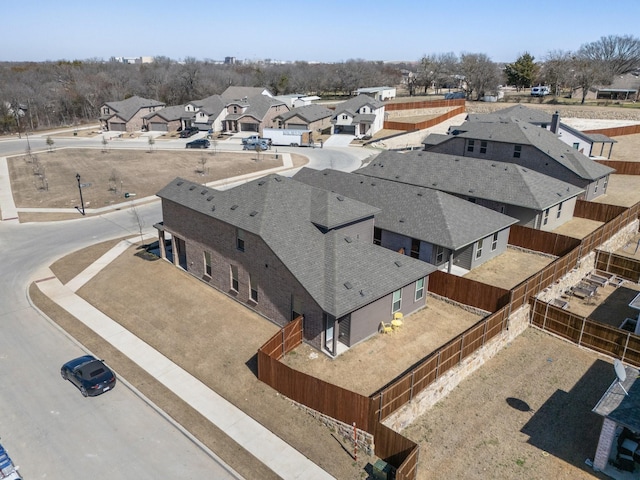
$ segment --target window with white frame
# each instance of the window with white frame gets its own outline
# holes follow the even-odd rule
[[[549,213],[549,208],[548,208],[544,211],[543,220],[543,225],[547,225],[548,221]]]
[[[477,259],[481,257],[482,255],[483,243],[483,239],[480,239],[477,243],[476,253],[475,258]]]
[[[599,183],[599,179],[597,179],[595,183],[594,189],[594,193],[596,193],[598,191]]]
[[[245,239],[244,232],[242,229],[238,228],[236,230],[236,246],[238,250],[243,251],[245,250]]]
[[[514,146],[514,150],[513,157],[516,158],[520,158],[521,156],[522,146],[520,145],[516,145]]]
[[[393,292],[393,293],[392,314],[401,310],[402,290],[403,289],[400,289]]]
[[[475,141],[473,139],[469,139],[467,142],[467,151],[469,152],[473,152],[474,150]]]
[[[238,267],[234,265],[230,265],[231,284],[231,288],[236,292],[238,292],[239,288],[238,271]]]
[[[562,208],[563,204],[562,202],[558,204],[558,208],[556,218],[560,218],[562,213]]]
[[[209,277],[211,277],[212,272],[211,261],[211,253],[205,250],[204,255],[204,259],[205,275]]]
[[[250,289],[250,299],[256,303],[258,302],[258,286],[256,281],[253,275],[249,275]]]
[[[491,251],[495,251],[497,249],[498,243],[498,234],[497,232],[493,234],[493,235],[491,247]]]
[[[423,278],[416,281],[415,300],[416,301],[417,301],[423,298],[424,294],[424,287],[425,279]]]

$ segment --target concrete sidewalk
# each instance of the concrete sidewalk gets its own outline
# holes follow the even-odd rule
[[[75,294],[76,291],[125,250],[138,241],[139,237],[121,242],[64,286],[48,269],[39,274],[36,283],[42,292],[124,354],[220,429],[283,479],[299,480],[330,479],[334,478],[299,452],[163,355]]]

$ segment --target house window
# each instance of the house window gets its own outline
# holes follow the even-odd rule
[[[238,250],[243,251],[245,250],[245,247],[244,232],[242,229],[238,228],[236,230],[236,246]]]
[[[233,112],[234,114],[237,113],[237,106],[234,106],[233,108]]]
[[[257,303],[258,301],[258,287],[257,283],[253,277],[252,275],[249,276],[250,288],[250,298],[253,302]]]
[[[474,150],[475,141],[473,140],[468,140],[467,147],[467,151],[469,152],[473,152]]]
[[[604,177],[603,182],[603,193],[606,193],[607,186],[608,182],[608,177]]]
[[[410,256],[413,258],[419,258],[420,246],[420,240],[416,239],[412,239],[411,244],[411,249]]]
[[[503,214],[507,213],[506,212],[506,207],[504,205],[500,205],[498,211]]]
[[[549,210],[548,208],[544,211],[543,224],[543,225],[547,225],[548,221],[549,214]]]
[[[204,253],[204,257],[205,275],[209,277],[211,277],[212,270],[211,263],[211,256],[210,252],[205,251]]]
[[[578,142],[574,142],[576,143],[573,143],[573,148],[577,150],[578,150],[580,145]]]
[[[596,181],[594,187],[594,192],[595,194],[598,190],[599,183],[599,179],[597,180]]]
[[[495,251],[497,249],[498,241],[498,234],[497,232],[493,234],[493,235],[491,247],[491,251]]]
[[[477,259],[481,257],[482,255],[483,243],[483,239],[480,239],[477,243],[477,248],[475,258]]]
[[[444,260],[444,254],[445,250],[443,246],[437,246],[436,249],[436,255],[435,259],[436,265],[440,265]]]
[[[561,216],[562,211],[562,207],[563,203],[562,202],[558,204],[557,217],[555,218],[560,218]]]
[[[402,289],[400,289],[393,292],[393,294],[392,313],[394,313],[400,311],[401,307],[402,293]]]
[[[105,107],[103,110],[103,114],[108,115],[110,112],[109,108]]]
[[[487,141],[481,141],[480,148],[480,154],[486,154],[487,150]]]
[[[415,301],[417,301],[423,298],[424,294],[424,278],[417,280],[416,282],[415,299]]]
[[[345,114],[343,114],[342,117],[343,120],[347,120],[348,118],[349,117]]]
[[[238,274],[238,270],[237,266],[233,265],[230,266],[231,280],[231,287],[233,291],[238,292],[239,288]]]
[[[520,145],[515,145],[514,148],[513,158],[520,158],[521,156],[522,146]]]
[[[381,232],[382,232],[380,228],[374,227],[373,239],[373,243],[376,245],[381,245]]]

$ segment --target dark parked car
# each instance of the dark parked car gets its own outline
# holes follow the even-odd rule
[[[186,148],[209,148],[210,144],[210,141],[206,139],[198,139],[191,141],[186,144]]]
[[[445,93],[444,98],[446,100],[459,99],[463,99],[467,98],[465,92],[447,92],[449,93]]]
[[[180,132],[179,137],[182,138],[187,138],[192,136],[198,133],[199,129],[196,127],[187,127]]]
[[[103,362],[90,355],[86,355],[69,361],[62,366],[61,371],[62,378],[71,382],[80,390],[83,396],[95,396],[105,392],[114,388],[116,381],[116,376]]]

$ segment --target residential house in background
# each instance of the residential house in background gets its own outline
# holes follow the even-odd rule
[[[331,122],[334,124],[333,133],[354,135],[359,138],[365,136],[372,136],[378,131],[382,129],[385,117],[384,104],[380,101],[366,95],[361,94],[339,104],[337,104]]]
[[[622,75],[617,75],[612,79],[612,83],[608,85],[601,85],[595,86],[589,89],[585,98],[590,100],[601,99],[623,101],[637,101],[640,88],[640,67],[635,70]],[[582,88],[576,88],[572,93],[572,98],[582,99]]]
[[[373,240],[375,244],[427,262],[450,273],[463,274],[504,252],[507,248],[509,229],[517,220],[478,205],[471,205],[467,201],[437,190],[404,184],[399,182],[328,169],[319,171],[303,167],[293,178],[304,183],[340,194],[379,208],[381,213],[376,214]]]
[[[333,115],[333,111],[321,105],[309,105],[290,110],[279,115],[274,118],[274,128],[310,130],[319,133],[331,129],[331,119]]]
[[[574,185],[585,191],[580,197],[590,201],[605,193],[609,177],[615,170],[596,162],[587,156],[562,142],[555,134],[548,130],[517,119],[494,122],[466,122],[452,131],[448,138],[433,145],[425,144],[425,148],[430,152],[490,160],[500,162],[513,163]]]
[[[144,117],[148,114],[164,108],[166,104],[157,100],[147,99],[137,96],[133,96],[125,100],[111,102],[107,102],[100,107],[101,115],[99,119],[103,130],[124,132],[133,132],[142,130],[144,123]]]
[[[369,165],[355,171],[360,174],[406,184],[429,188],[449,193],[474,204],[479,205],[515,218],[520,225],[546,231],[552,231],[572,219],[577,198],[583,193],[583,189],[516,164],[418,151],[402,153],[387,151],[380,153]]]
[[[241,100],[234,100],[227,102],[225,117],[223,123],[223,130],[229,132],[255,132],[262,134],[263,129],[271,127],[274,123],[275,117],[289,111],[289,109],[284,102],[273,97],[260,94]]]
[[[310,96],[299,94],[288,94],[286,95],[279,95],[275,97],[280,100],[281,100],[291,109],[311,105],[313,102],[322,99],[318,96]]]
[[[256,95],[264,95],[270,97],[274,97],[270,90],[264,87],[256,87],[234,86],[230,86],[220,95],[226,103],[235,100],[240,100],[255,96]]]
[[[381,86],[383,87],[374,87],[360,88],[356,90],[356,95],[365,94],[374,98],[380,101],[390,100],[396,97],[396,87]]]
[[[185,106],[183,105],[166,107],[148,114],[143,117],[144,127],[147,131],[162,132],[174,132],[179,130],[183,125],[183,118],[185,115]]]
[[[158,225],[162,258],[168,258],[164,240],[170,236],[173,262],[200,280],[224,292],[281,326],[302,315],[305,341],[332,356],[377,333],[381,321],[389,322],[395,312],[408,314],[422,308],[426,303],[428,275],[436,270],[434,266],[373,244],[374,218],[379,209],[361,202],[278,175],[270,175],[221,192],[177,177],[158,193],[162,203],[163,222]]]
[[[208,131],[219,132],[223,130],[223,122],[227,114],[226,103],[220,95],[212,95],[201,100],[193,101],[186,104],[185,109],[186,115],[184,116],[182,128],[186,128],[192,126],[198,127],[199,131]]]
[[[603,158],[606,153],[606,158],[610,158],[613,145],[617,141],[601,134],[590,134],[582,132],[562,122],[559,113],[550,114],[545,111],[528,107],[519,104],[488,114],[469,114],[466,120],[470,122],[497,122],[510,121],[516,119],[548,130],[557,135],[561,141],[589,157]],[[453,129],[460,129],[463,127],[453,127]]]

